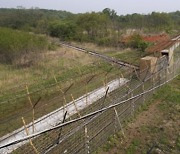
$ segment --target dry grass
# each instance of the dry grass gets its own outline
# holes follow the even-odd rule
[[[75,51],[73,49],[69,49],[61,47],[60,47],[55,51],[48,51],[44,53],[42,53],[40,58],[39,61],[29,67],[23,68],[18,68],[14,66],[10,65],[0,64],[0,70],[1,74],[0,79],[0,89],[8,89],[17,85],[28,83],[28,84],[32,84],[44,79],[53,78],[54,74],[63,75],[63,73],[67,70],[77,67],[77,66],[80,67],[94,63],[96,59],[86,54]]]
[[[76,45],[80,47],[86,48],[91,50],[95,50],[96,51],[104,54],[108,54],[108,53],[113,51],[116,52],[122,52],[124,51],[120,48],[115,47],[111,47],[99,46],[98,45],[91,43],[82,43],[72,42],[73,45]]]
[[[141,51],[129,48],[125,48],[109,47],[97,46],[96,44],[90,43],[76,43],[72,42],[72,44],[80,47],[85,48],[89,50],[91,50],[104,54],[108,56],[113,57],[119,60],[125,61],[130,63],[138,65],[139,63],[140,58],[144,56],[145,54],[146,56],[146,53]]]

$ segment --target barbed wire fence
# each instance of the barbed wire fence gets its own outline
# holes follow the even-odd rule
[[[111,73],[109,69],[108,72],[101,72],[97,74],[92,74],[89,76],[85,76],[80,79],[82,80],[78,80],[74,82],[72,81],[64,83],[58,81],[58,77],[54,76],[54,82],[51,86],[53,87],[51,88],[45,88],[39,93],[36,91],[30,91],[27,85],[25,91],[27,92],[19,97],[17,97],[13,98],[5,102],[5,101],[1,102],[0,104],[2,117],[0,117],[0,136],[12,132],[12,130],[18,129],[22,126],[22,122],[21,117],[25,118],[27,123],[31,123],[32,115],[35,115],[35,119],[39,118],[48,113],[55,110],[56,109],[67,104],[68,102],[72,101],[72,99],[71,94],[76,99],[86,92],[87,93],[91,91],[92,90],[104,85],[103,81],[105,77],[103,76],[106,76],[106,80],[110,81],[114,79],[119,78],[119,73]],[[81,88],[79,88],[79,85],[81,85]],[[53,95],[49,97],[48,96],[48,95]],[[9,113],[8,110],[12,112]],[[35,112],[35,114],[33,113],[31,112]],[[46,97],[43,96],[46,95]],[[42,95],[40,94],[43,93]]]
[[[124,69],[116,74],[110,75],[111,70],[107,71],[103,76],[94,74],[83,81],[80,81],[76,83],[69,82],[64,90],[54,75],[55,87],[60,95],[48,100],[50,105],[40,97],[33,97],[33,94],[28,93],[28,86],[26,89],[27,94],[22,98],[26,98],[31,107],[23,112],[0,122],[3,131],[5,132],[1,135],[8,134],[0,138],[0,153],[8,153],[12,152],[17,153],[80,153],[92,153],[104,144],[112,134],[121,131],[123,140],[128,137],[124,129],[125,121],[132,117],[140,106],[153,95],[154,91],[174,78],[180,73],[180,59],[178,56],[172,65],[168,66],[168,61],[166,57],[161,57],[156,63],[153,72],[150,72],[150,68],[147,67],[144,71],[140,72],[130,69]],[[98,86],[103,85],[101,89],[90,92],[91,90],[100,87]],[[118,86],[111,82],[112,80],[116,80],[119,84]],[[81,83],[85,84],[84,87],[77,85]],[[38,124],[46,126],[42,129]],[[86,94],[80,97],[83,92]],[[8,131],[8,127],[12,127]],[[11,133],[13,129],[15,132]]]

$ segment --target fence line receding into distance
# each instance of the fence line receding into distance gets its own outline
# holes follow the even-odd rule
[[[55,116],[45,115],[51,119],[43,121],[48,127],[41,129],[36,124],[36,120],[33,122],[34,117],[32,117],[33,106],[26,118],[24,114],[17,116],[20,121],[24,135],[19,138],[16,135],[18,131],[14,134],[8,134],[0,138],[0,153],[8,153],[14,150],[17,153],[55,153],[53,154],[60,153],[73,154],[77,153],[84,154],[92,153],[97,150],[97,148],[105,144],[109,137],[115,133],[121,131],[123,139],[127,136],[126,132],[123,130],[125,121],[132,117],[139,107],[147,100],[152,97],[153,94],[157,89],[173,79],[180,73],[180,57],[178,56],[174,61],[173,65],[169,66],[166,57],[161,57],[155,65],[153,73],[147,68],[141,73],[131,69],[127,69],[110,78],[107,74],[101,82],[104,86],[99,89],[99,93],[95,93],[95,91],[89,92],[90,87],[86,87],[82,90],[85,91],[85,95],[79,98],[72,93],[73,84],[71,84],[64,90],[57,84],[60,96],[50,101],[62,101],[60,109],[63,111]],[[93,76],[86,81],[90,86],[93,82],[94,78]],[[67,106],[69,101],[73,107],[73,111]],[[26,123],[29,115],[32,123],[28,124]],[[119,81],[119,86],[109,81]],[[34,110],[34,114],[40,110],[37,103],[37,109]],[[82,108],[82,104],[77,103],[83,101],[84,108]],[[76,90],[81,89],[81,87],[77,87]],[[91,103],[92,95],[94,100]],[[41,98],[36,98],[37,102]],[[55,123],[51,123],[54,119]],[[98,85],[100,85],[96,82],[94,83]],[[126,79],[123,82],[122,79]],[[52,115],[56,115],[53,112]],[[33,129],[35,130],[33,134]]]

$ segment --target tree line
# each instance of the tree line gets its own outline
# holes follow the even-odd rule
[[[40,9],[27,9],[20,8],[16,9],[0,9],[0,27],[7,27],[15,29],[49,35],[53,37],[57,37],[63,40],[67,41],[71,40],[87,42],[94,42],[100,45],[118,46],[122,35],[128,29],[133,29],[143,31],[143,33],[160,32],[165,32],[171,34],[176,33],[180,31],[180,11],[169,13],[163,13],[153,12],[150,14],[144,15],[135,13],[130,15],[117,15],[116,11],[108,8],[106,8],[100,12],[95,12],[79,14],[74,14],[69,12],[63,11],[50,10]]]

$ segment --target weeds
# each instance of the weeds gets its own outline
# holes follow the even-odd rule
[[[177,138],[176,143],[177,148],[180,150],[180,134]]]
[[[137,148],[138,148],[141,143],[141,141],[137,139],[134,139],[131,143],[129,147],[127,148],[126,153],[128,154],[132,154],[136,153]]]

